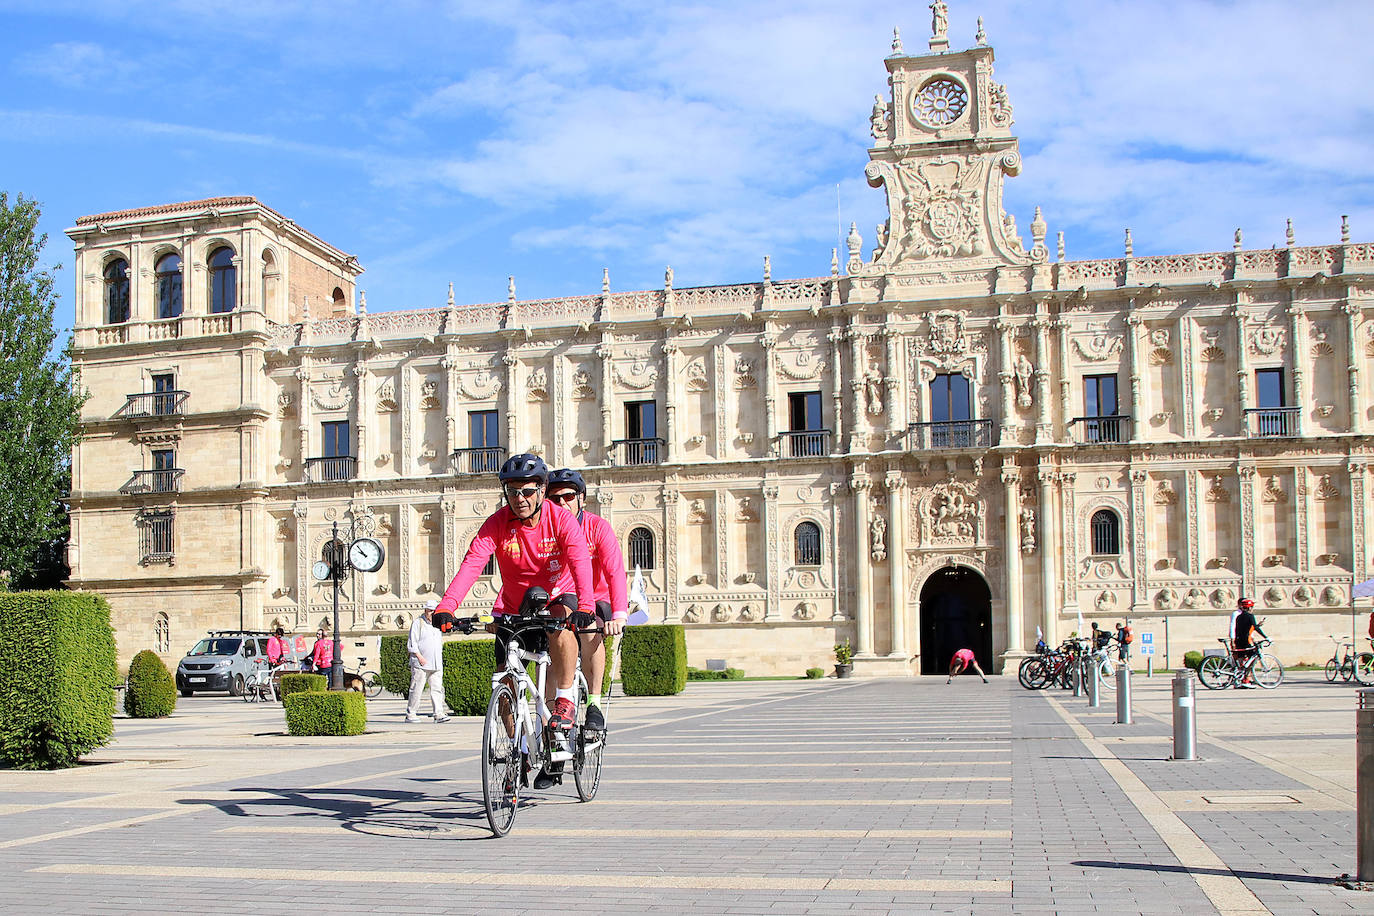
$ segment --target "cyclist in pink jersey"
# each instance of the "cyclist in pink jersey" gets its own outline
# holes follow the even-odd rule
[[[604,636],[620,634],[628,617],[626,569],[620,547],[611,525],[603,518],[585,510],[586,483],[577,470],[563,468],[551,472],[547,489],[547,499],[574,512],[584,531],[592,561],[593,585],[597,614],[603,621],[603,633],[580,634],[582,669],[588,685],[589,701],[586,722],[587,728],[603,730],[605,726],[604,716],[600,708],[600,687],[605,669]]]
[[[574,627],[589,627],[595,619],[591,564],[585,536],[574,515],[560,506],[545,503],[544,493],[550,470],[540,457],[524,453],[506,460],[499,473],[506,505],[491,515],[478,530],[456,574],[438,604],[436,612],[454,612],[494,553],[503,585],[493,613],[500,614],[522,607],[527,590],[536,586],[545,590],[550,598],[548,609],[556,617],[567,616]],[[574,684],[578,655],[576,639],[568,629],[561,629],[549,635],[548,646],[556,695],[548,725],[563,732],[570,729],[576,717]],[[498,619],[494,626],[498,668],[504,666],[506,645],[510,636]]]

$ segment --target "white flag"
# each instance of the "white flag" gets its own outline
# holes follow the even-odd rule
[[[628,624],[634,625],[647,623],[649,619],[648,610],[648,604],[642,572],[638,566],[636,566],[633,580],[629,590],[628,600],[629,610]]]
[[[1079,609],[1077,613],[1077,636],[1081,638],[1085,635],[1085,629],[1081,609]]]
[[[1354,586],[1352,594],[1356,598],[1369,597],[1374,596],[1374,579],[1369,579]]]

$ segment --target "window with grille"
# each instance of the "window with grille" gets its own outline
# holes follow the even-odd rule
[[[806,521],[799,524],[794,531],[795,557],[795,565],[820,565],[822,556],[821,549],[821,533],[818,525],[812,522]]]
[[[143,563],[168,562],[174,557],[174,510],[166,510],[147,510],[139,516],[140,546]]]
[[[631,531],[628,537],[628,561],[630,569],[654,569],[654,541],[652,532],[646,527],[637,527]]]
[[[1092,515],[1090,523],[1092,546],[1092,554],[1097,555],[1120,555],[1120,524],[1118,516],[1114,512],[1107,510],[1099,510]]]
[[[488,559],[482,571],[481,575],[486,576],[493,576],[496,572],[496,558],[494,553]]]

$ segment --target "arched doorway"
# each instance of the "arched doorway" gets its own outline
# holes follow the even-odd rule
[[[923,585],[920,598],[921,674],[946,674],[949,662],[955,651],[961,648],[972,649],[980,667],[989,674],[993,671],[993,650],[990,591],[984,579],[976,572],[965,567],[947,566],[933,573]]]

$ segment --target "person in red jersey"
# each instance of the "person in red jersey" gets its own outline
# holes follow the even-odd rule
[[[568,617],[575,628],[590,626],[595,618],[591,563],[583,530],[572,512],[544,500],[549,469],[541,457],[524,453],[507,459],[499,473],[505,505],[490,516],[477,532],[455,576],[437,605],[436,612],[455,612],[491,556],[495,555],[503,584],[495,606],[496,660],[498,670],[504,668],[506,647],[512,634],[499,618],[522,607],[526,593],[532,586],[544,589],[550,598],[548,609],[555,617]],[[548,648],[556,693],[548,725],[565,733],[572,728],[576,715],[574,684],[578,657],[577,641],[572,632],[564,628],[548,635]],[[526,646],[535,651],[542,647]]]

